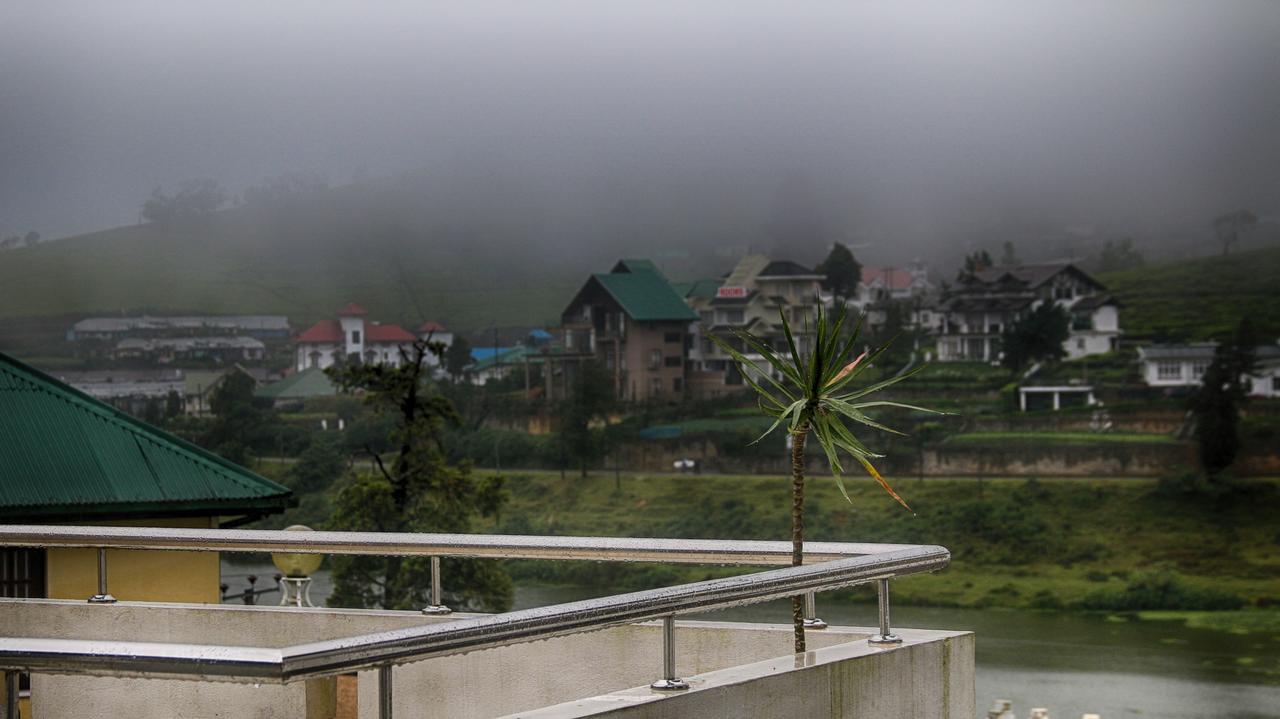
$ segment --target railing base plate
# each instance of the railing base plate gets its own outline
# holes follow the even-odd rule
[[[650,686],[650,689],[662,691],[676,691],[689,689],[689,684],[681,679],[664,679],[653,682]]]

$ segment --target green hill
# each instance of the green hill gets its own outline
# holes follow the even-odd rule
[[[558,262],[536,255],[536,247],[507,247],[400,212],[383,213],[368,205],[342,198],[334,203],[290,213],[241,209],[220,212],[199,223],[165,228],[154,225],[115,228],[0,254],[0,321],[39,316],[62,323],[68,318],[93,314],[160,312],[286,314],[299,326],[329,315],[345,303],[356,300],[378,318],[412,325],[431,318],[465,329],[492,324],[539,324],[554,320],[590,269],[604,260],[593,256]]]
[[[1100,275],[1101,279],[1125,305],[1121,315],[1121,326],[1129,340],[1203,340],[1220,336],[1232,330],[1243,316],[1250,315],[1261,338],[1271,341],[1280,336],[1280,248],[1269,248],[1230,255],[1177,262]]]

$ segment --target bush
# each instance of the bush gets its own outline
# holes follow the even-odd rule
[[[1123,590],[1100,589],[1090,593],[1080,602],[1081,609],[1103,611],[1181,610],[1210,611],[1240,609],[1245,603],[1239,596],[1213,588],[1188,585],[1176,574],[1167,570],[1155,570],[1136,575]]]

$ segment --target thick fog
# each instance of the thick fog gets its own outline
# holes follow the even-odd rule
[[[795,234],[856,243],[886,260],[1001,239],[1033,240],[1071,232],[1125,234],[1156,239],[1205,232],[1212,215],[1242,206],[1270,218],[1280,210],[1280,4],[1272,2],[1002,2],[976,3],[526,2],[405,3],[217,2],[4,3],[0,11],[0,232],[36,230],[49,238],[138,222],[138,207],[154,188],[197,177],[215,177],[232,193],[286,172],[312,173],[334,186],[402,177],[469,217],[503,212],[534,241],[556,238],[557,248],[590,245],[605,236],[638,252],[662,246],[745,244],[768,250]]]

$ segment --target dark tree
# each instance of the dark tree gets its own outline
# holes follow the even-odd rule
[[[957,279],[961,281],[973,278],[978,273],[993,266],[993,262],[989,253],[985,250],[981,250],[966,255],[962,269],[959,273]]]
[[[333,529],[358,531],[467,533],[476,517],[496,515],[506,497],[500,478],[490,478],[478,483],[472,478],[469,464],[449,465],[441,442],[443,429],[459,420],[451,402],[430,388],[428,356],[444,353],[443,343],[418,340],[401,352],[400,365],[348,363],[344,368],[326,370],[344,390],[361,390],[376,413],[395,417],[390,439],[397,453],[390,467],[369,447],[377,472],[356,478],[339,491],[328,526]],[[429,602],[430,563],[424,558],[346,556],[333,558],[334,592],[330,600],[333,605],[406,609],[420,608]],[[510,605],[513,591],[510,579],[498,564],[479,560],[447,559],[442,561],[447,602],[456,608],[501,611]]]
[[[1005,241],[1002,245],[1002,251],[1000,264],[1004,266],[1014,266],[1020,264],[1014,245],[1011,241]]]
[[[270,401],[255,398],[256,384],[252,377],[237,368],[225,374],[209,396],[209,406],[214,418],[206,436],[205,445],[228,460],[241,464],[246,462],[251,445],[264,434],[271,418]]]
[[[559,404],[560,439],[567,458],[579,463],[582,477],[586,477],[589,464],[603,456],[606,450],[605,434],[602,428],[595,428],[591,425],[606,418],[608,413],[616,405],[612,379],[609,374],[598,362],[584,362],[571,385],[569,397]]]
[[[207,178],[184,181],[174,195],[165,195],[161,188],[157,188],[143,205],[141,214],[145,221],[160,224],[172,224],[205,218],[220,209],[227,201],[227,195],[217,181]]]
[[[856,293],[861,277],[861,266],[848,247],[841,243],[835,243],[827,256],[815,269],[817,273],[825,276],[825,286],[836,298],[847,299]]]
[[[29,231],[23,238],[26,247],[32,247],[36,245],[40,242],[41,236],[38,232],[33,231]]]
[[[461,379],[472,362],[470,343],[461,334],[455,334],[453,341],[448,347],[444,354],[443,361],[446,372],[455,381]]]
[[[1240,236],[1255,229],[1258,223],[1258,218],[1250,210],[1240,209],[1219,216],[1213,220],[1212,226],[1218,240],[1222,245],[1222,254],[1227,256],[1234,245],[1238,243]]]
[[[297,462],[290,467],[287,474],[289,487],[301,493],[306,493],[324,490],[347,470],[347,457],[339,441],[333,438],[332,433],[318,433],[313,436],[307,447],[299,457]]]
[[[1239,448],[1238,426],[1239,422],[1237,389],[1238,376],[1234,382],[1227,366],[1231,363],[1221,345],[1204,376],[1200,387],[1191,398],[1190,409],[1195,421],[1194,436],[1198,444],[1200,464],[1210,478],[1216,477],[1233,463]]]
[[[1069,317],[1066,311],[1052,302],[1043,302],[1032,311],[1005,328],[1001,338],[1003,356],[1000,362],[1016,374],[1033,362],[1060,360],[1066,353],[1062,346],[1069,339]]]
[[[1106,241],[1099,257],[1097,270],[1101,272],[1111,272],[1139,268],[1145,265],[1145,260],[1141,253],[1136,250],[1132,239],[1128,238],[1119,239]]]

